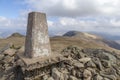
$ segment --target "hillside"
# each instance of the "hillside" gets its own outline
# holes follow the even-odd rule
[[[106,41],[103,41],[103,38],[96,35],[91,34],[87,33],[77,32],[73,32],[76,33],[71,35],[67,34],[70,32],[66,33],[65,35],[61,36],[51,37],[50,39],[52,50],[52,51],[56,51],[59,52],[66,47],[71,45],[75,45],[80,47],[83,48],[93,48],[104,49],[112,51],[114,50],[118,51],[120,50],[117,50],[112,47],[108,45],[108,41],[104,40]],[[23,36],[19,34],[12,34],[11,36],[5,39],[0,39],[0,48],[2,48],[8,44],[11,43],[13,44],[17,47],[24,46],[25,40],[25,36]],[[110,42],[109,43],[110,45]]]
[[[72,37],[85,39],[101,39],[103,38],[94,34],[90,34],[85,32],[74,31],[70,31],[66,33],[62,36]]]
[[[25,36],[22,35],[18,33],[13,33],[12,35],[4,39],[0,39],[0,48],[1,48],[11,43],[15,45],[16,47],[23,46],[25,41]]]
[[[96,43],[100,45],[105,45],[110,47],[113,48],[120,50],[120,44],[119,44],[116,42],[115,41],[106,39],[98,35],[88,33],[84,33],[76,31],[70,31],[68,32],[62,36],[74,38],[77,39],[75,38],[83,39],[85,41],[94,41],[94,43]]]

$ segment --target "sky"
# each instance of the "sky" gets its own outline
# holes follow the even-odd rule
[[[120,37],[120,4],[120,0],[0,0],[0,34],[4,34],[1,32],[24,32],[25,34],[27,23],[27,19],[28,13],[34,11],[38,12],[42,12],[46,13],[47,17],[47,18],[49,33],[56,35],[60,35],[68,31],[72,30],[90,32],[94,32],[107,33],[113,35],[119,35]]]

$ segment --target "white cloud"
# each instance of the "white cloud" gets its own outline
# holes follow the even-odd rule
[[[109,16],[113,15],[117,15],[116,16],[120,15],[119,12],[120,14],[119,6],[120,8],[120,1],[118,0],[39,0],[41,1],[37,0],[25,0],[25,3],[28,4],[28,5],[36,10],[42,11],[47,13],[48,15],[55,16],[71,16],[69,17],[77,16],[81,16],[86,15],[84,16],[95,15],[107,15],[105,16],[111,15]]]
[[[59,32],[63,32],[71,30],[88,31],[106,32],[110,33],[117,34],[120,32],[120,13],[120,0],[24,0],[25,2],[29,7],[30,8],[35,11],[45,12],[47,15],[47,17],[51,16],[56,19],[52,21],[48,19],[49,29],[50,31]],[[56,18],[57,16],[57,20]]]
[[[22,17],[15,18],[13,19],[1,16],[0,17],[0,29],[11,29],[9,28],[14,29],[24,29],[26,25],[27,19],[21,16]]]
[[[25,4],[26,4],[29,9],[28,10],[24,10],[20,11],[20,16],[15,19],[11,19],[4,17],[0,17],[0,27],[7,27],[16,28],[14,27],[21,28],[25,28],[27,25],[27,16],[28,12],[33,11],[37,11],[44,12],[47,14],[49,30],[50,32],[52,31],[56,33],[58,33],[57,32],[61,34],[63,32],[71,30],[88,31],[106,32],[110,33],[117,34],[120,32],[120,0],[23,0]],[[54,19],[49,19],[49,17],[51,17]]]
[[[77,18],[73,18],[63,17],[62,18],[60,17],[57,22],[52,22],[51,21],[52,25],[49,25],[50,31],[54,31],[54,33],[58,34],[56,33],[60,33],[64,32],[63,33],[70,30],[84,31],[93,32],[106,32],[111,34],[118,35],[118,33],[120,32],[119,28],[120,30],[120,20],[115,20],[112,18],[108,20],[109,19],[103,18],[105,19],[101,18],[102,19],[98,18],[97,18],[94,20],[86,19],[88,20],[84,19],[81,19],[81,17]]]

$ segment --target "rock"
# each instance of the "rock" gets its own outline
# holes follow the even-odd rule
[[[78,80],[76,77],[72,76],[71,77],[70,75],[69,80]]]
[[[18,53],[23,53],[25,51],[25,47],[23,45],[18,51]]]
[[[103,77],[98,74],[94,76],[93,79],[94,80],[103,80]]]
[[[68,80],[69,76],[68,75],[69,73],[67,69],[63,68],[60,69],[62,70],[60,70],[63,75],[64,79],[64,80]]]
[[[114,75],[110,75],[102,74],[100,75],[111,80],[117,80],[115,76]]]
[[[68,80],[69,77],[68,74],[63,74],[64,80]]]
[[[81,52],[79,52],[78,55],[79,59],[82,58],[87,57],[87,55]]]
[[[53,79],[58,80],[64,80],[63,74],[60,72],[55,68],[53,68],[52,71],[52,75]]]
[[[96,65],[97,68],[102,71],[104,70],[100,60],[98,59],[100,58],[93,58],[92,60]]]
[[[73,66],[80,68],[84,68],[84,64],[79,62],[80,61],[74,61],[73,64]]]
[[[110,62],[106,60],[101,60],[102,65],[106,68],[112,67],[110,65]]]
[[[95,63],[91,62],[93,61],[88,61],[85,65],[85,67],[97,68],[96,67]]]
[[[92,59],[88,57],[85,58],[83,58],[79,59],[80,62],[85,64],[86,63]]]
[[[76,77],[81,78],[82,78],[83,74],[82,76],[82,72],[78,71],[76,73]]]
[[[75,46],[74,48],[70,47],[68,48],[66,48],[65,52],[66,56],[62,55],[64,56],[62,57],[67,59],[62,62],[59,62],[62,64],[58,65],[56,64],[52,65],[53,67],[53,69],[50,68],[50,73],[51,74],[47,73],[47,70],[43,71],[43,75],[42,80],[119,80],[120,76],[120,58],[116,55],[111,52],[108,52],[104,50],[100,49],[91,49],[87,50],[86,48],[86,53],[84,49],[81,50],[76,48]],[[12,72],[15,70],[17,70],[13,67],[18,65],[22,66],[25,66],[24,62],[22,60],[21,61],[17,55],[10,56],[9,54],[4,54],[6,55],[0,54],[0,72],[1,70],[0,76],[0,80],[6,80],[6,78],[11,79],[9,80],[14,80],[15,76],[16,75]],[[19,48],[18,53],[22,52],[20,53],[24,52],[24,50],[20,50]],[[47,63],[51,63],[51,60],[49,60],[45,62]],[[28,79],[30,79],[29,77]],[[49,67],[48,68],[49,70]],[[23,69],[24,71],[24,68]]]
[[[83,73],[84,80],[91,80],[92,76],[91,72],[89,70],[85,69]]]
[[[72,68],[71,74],[74,76],[76,76],[76,71],[73,69]]]
[[[102,80],[109,80],[111,79],[105,78]]]
[[[25,65],[23,61],[19,59],[19,60],[16,61],[16,65],[18,66],[21,65],[19,66],[24,66]]]
[[[4,57],[4,62],[7,63],[12,62],[13,58],[14,57],[11,57],[8,55]]]
[[[4,54],[6,54],[10,56],[11,56],[15,55],[16,51],[15,49],[8,49],[4,51]]]
[[[97,73],[95,69],[96,68],[91,68],[89,67],[86,69],[90,71],[92,75],[97,75]]]
[[[44,75],[43,78],[43,80],[48,80],[48,75]]]
[[[47,80],[54,80],[53,77],[49,77]]]
[[[0,54],[0,59],[1,61],[4,57],[4,55],[2,54]]]

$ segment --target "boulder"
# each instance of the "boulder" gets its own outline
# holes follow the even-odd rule
[[[89,61],[91,61],[91,58],[87,57],[85,58],[83,58],[79,59],[79,62],[84,63],[84,64],[88,62]]]
[[[98,74],[94,76],[93,79],[94,80],[103,80],[103,77]]]
[[[49,77],[47,80],[54,80],[53,77]]]
[[[92,60],[96,65],[97,68],[102,71],[104,70],[100,60],[98,59],[100,58],[95,57],[97,58],[93,57],[95,58],[92,58]]]
[[[72,69],[71,72],[72,75],[75,76],[76,76],[76,70]]]
[[[72,76],[71,77],[70,75],[69,80],[78,80],[76,77]]]
[[[85,69],[83,73],[84,80],[91,80],[92,76],[91,72],[89,70]]]
[[[52,71],[52,76],[54,80],[64,80],[63,74],[62,73],[57,70],[59,69],[53,68]]]
[[[5,49],[4,54],[11,56],[15,55],[16,51],[15,49],[10,49],[10,48],[6,50]]]
[[[3,60],[4,56],[3,54],[0,54],[0,61]]]
[[[85,64],[85,68],[86,67],[96,68],[96,66],[94,62],[90,61],[89,61]]]
[[[76,62],[74,59],[73,64],[73,66],[80,68],[84,68],[84,64],[76,60]]]
[[[8,55],[4,57],[4,63],[9,63],[13,61],[14,57],[11,57]]]

